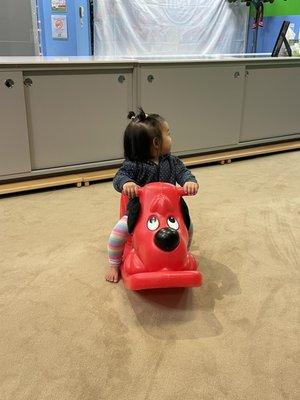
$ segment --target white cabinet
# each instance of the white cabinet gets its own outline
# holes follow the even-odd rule
[[[0,175],[7,175],[31,171],[27,126],[22,73],[18,71],[8,72],[1,71],[0,74]]]
[[[168,121],[171,127],[171,133],[174,139],[173,151],[195,151],[203,149],[237,144],[239,140],[240,124],[240,118],[242,111],[242,104],[244,88],[244,75],[245,67],[240,65],[232,66],[182,65],[150,65],[141,67],[140,82],[141,87],[140,92],[141,105],[147,113],[159,113]]]
[[[132,74],[130,70],[98,70],[79,70],[75,71],[35,72],[27,73],[27,79],[31,80],[31,85],[26,88],[26,98],[28,113],[29,134],[31,146],[32,169],[40,169],[80,164],[117,159],[123,157],[122,138],[124,129],[128,121],[126,119],[128,111],[132,109]]]
[[[245,91],[245,99],[243,112],[241,136],[240,141],[245,141],[291,135],[300,133],[300,66],[291,66],[289,67],[268,67],[256,67],[248,68]]]

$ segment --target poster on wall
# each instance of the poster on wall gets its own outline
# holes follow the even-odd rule
[[[67,16],[65,15],[53,15],[51,16],[52,22],[52,38],[55,39],[66,39],[68,38],[67,25]]]
[[[67,10],[67,0],[51,0],[51,4],[52,12],[66,12]]]

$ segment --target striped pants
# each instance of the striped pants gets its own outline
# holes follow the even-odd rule
[[[128,231],[127,220],[127,215],[124,215],[117,223],[113,229],[110,235],[108,242],[108,253],[109,265],[113,267],[117,268],[121,265],[124,248],[129,235]],[[193,233],[193,226],[191,223],[189,230],[189,236],[188,249],[189,249],[192,241]]]

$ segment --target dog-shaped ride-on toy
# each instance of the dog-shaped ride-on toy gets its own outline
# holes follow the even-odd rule
[[[187,248],[189,237],[188,230],[191,223],[187,206],[182,197],[186,194],[183,189],[168,183],[157,182],[148,184],[139,190],[138,196],[130,201],[127,208],[128,220],[128,229],[131,234],[125,246],[121,268],[121,272],[126,289],[136,290],[175,287],[196,287],[202,284],[202,275],[197,269],[197,262]],[[128,200],[126,196],[122,193],[120,215],[124,215]]]

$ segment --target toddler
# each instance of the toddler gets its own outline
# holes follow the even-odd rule
[[[176,182],[183,187],[187,194],[194,195],[197,193],[199,187],[195,176],[187,169],[179,158],[170,154],[171,146],[171,142],[170,129],[168,123],[159,114],[146,114],[141,107],[137,116],[132,110],[127,116],[131,121],[125,130],[123,139],[125,160],[115,176],[113,182],[114,188],[119,192],[124,192],[130,200],[137,195],[139,187],[151,182],[166,182],[176,185]],[[124,215],[115,226],[112,231],[108,243],[109,270],[106,274],[106,280],[110,282],[118,282],[119,278],[119,268],[121,264],[124,247],[128,237],[127,215]],[[192,231],[192,223],[189,232],[191,243]]]

